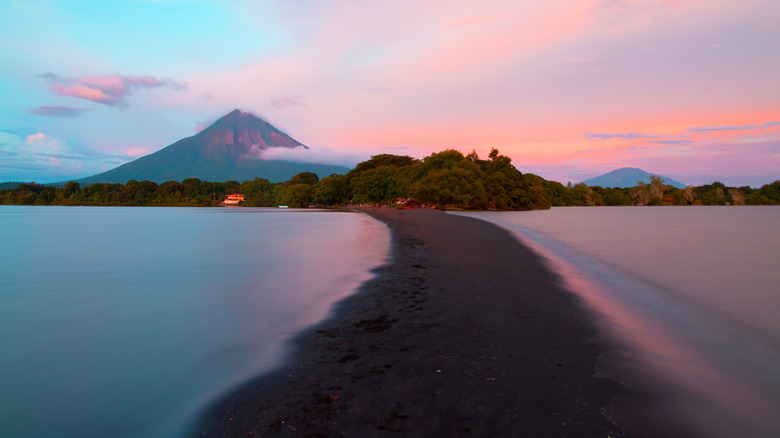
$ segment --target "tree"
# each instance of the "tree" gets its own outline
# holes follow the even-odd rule
[[[630,193],[635,205],[641,206],[648,205],[651,199],[650,190],[649,186],[641,181],[639,181],[637,186],[632,188]]]
[[[688,186],[679,192],[679,199],[676,203],[683,205],[693,205],[695,201],[694,190],[694,186]]]
[[[719,182],[715,182],[711,185],[702,187],[703,191],[702,198],[702,202],[706,205],[725,205],[726,201],[725,196],[725,185]]]
[[[312,185],[306,184],[292,184],[294,185],[282,186],[283,190],[279,204],[297,208],[307,208],[311,203],[311,198],[313,191]]]
[[[569,191],[569,187],[565,186],[561,183],[556,181],[551,181],[545,180],[540,177],[538,177],[542,180],[541,183],[550,202],[551,206],[565,206],[567,205],[566,201],[567,195]]]
[[[323,178],[314,188],[313,201],[316,204],[322,204],[327,206],[336,205],[340,205],[348,203],[351,197],[349,191],[349,181],[347,175],[333,174],[331,176]]]
[[[442,208],[449,206],[458,206],[466,208],[485,208],[487,204],[487,196],[482,182],[481,171],[478,166],[464,158],[463,163],[449,168],[433,169],[428,172],[412,186],[412,196],[422,201],[437,204]]]
[[[412,168],[407,175],[410,195],[420,201],[438,204],[443,208],[449,205],[455,205],[466,208],[483,208],[488,204],[483,182],[484,175],[479,164],[466,158],[457,150],[446,150],[427,157],[420,163]]]
[[[245,195],[246,198],[245,205],[255,207],[263,207],[273,205],[273,194],[275,185],[268,180],[267,179],[255,177],[252,181],[246,181],[241,184],[240,192]]]
[[[511,159],[500,154],[497,149],[492,148],[487,161],[478,161],[485,175],[484,182],[487,198],[487,203],[490,208],[501,210],[511,210],[530,209],[533,204],[530,193],[528,182],[521,172],[511,163]]]
[[[743,194],[738,189],[734,188],[729,188],[728,191],[728,195],[731,199],[731,204],[734,205],[745,205],[745,199]]]
[[[527,173],[523,175],[529,187],[529,194],[531,202],[531,209],[550,209],[552,205],[552,202],[544,185],[547,181],[536,175]],[[559,186],[563,187],[559,182]]]
[[[630,196],[623,191],[625,190],[613,188],[607,191],[604,197],[605,205],[612,206],[628,206],[632,205],[632,200]]]
[[[151,203],[151,196],[157,188],[157,184],[153,182],[146,180],[137,183],[135,180],[130,180],[125,186],[123,190],[128,196],[130,201],[131,202],[136,205],[145,205]]]
[[[37,199],[37,195],[33,192],[23,192],[17,199],[17,203],[21,205],[30,205],[34,204]]]
[[[293,176],[287,183],[288,185],[301,184],[313,185],[319,182],[319,178],[317,174],[310,172],[302,172]]]
[[[65,199],[80,191],[80,185],[78,182],[70,181],[64,185],[62,189],[62,193]]]
[[[439,169],[451,169],[460,163],[471,162],[464,157],[463,154],[456,150],[449,149],[438,153],[434,153],[423,159],[423,165],[421,166],[421,170],[426,173],[432,170]]]
[[[358,176],[352,179],[351,184],[353,197],[352,198],[353,203],[360,203],[377,204],[392,198],[397,197],[398,175],[398,168],[386,165],[370,169],[362,173]]]
[[[768,203],[773,205],[780,203],[780,179],[770,184],[767,184],[761,187],[760,192],[764,196]]]
[[[364,172],[374,168],[385,166],[390,166],[400,168],[412,165],[419,161],[409,156],[402,156],[390,154],[381,154],[370,157],[372,158],[368,160],[357,164],[356,167],[347,174],[348,178],[351,179],[359,175]]]
[[[651,181],[648,187],[649,195],[651,199],[656,199],[660,201],[662,200],[665,188],[664,181],[663,179],[657,176],[651,175],[650,177]]]
[[[572,202],[579,206],[594,206],[598,204],[596,197],[597,197],[592,188],[583,183],[579,183],[570,188]],[[599,196],[599,201],[601,201]],[[603,200],[601,203],[603,204]]]
[[[492,208],[500,210],[506,210],[511,208],[512,200],[507,190],[507,186],[510,185],[510,180],[503,172],[494,172],[486,177],[484,186],[486,191],[488,205]]]

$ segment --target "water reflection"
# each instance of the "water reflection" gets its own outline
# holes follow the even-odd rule
[[[0,207],[0,218],[5,234],[0,259],[3,270],[0,313],[0,420],[3,436],[180,436],[200,409],[235,385],[280,363],[286,339],[326,316],[332,303],[350,294],[371,275],[369,271],[383,262],[389,249],[389,233],[384,225],[362,214],[245,209]]]
[[[561,218],[553,208],[542,227],[534,218],[521,217],[524,213],[479,213],[470,215],[492,221],[511,230],[518,238],[545,258],[553,271],[560,274],[567,288],[581,297],[586,305],[598,315],[603,332],[617,341],[621,348],[609,354],[603,361],[602,372],[654,398],[642,401],[643,423],[657,423],[656,434],[680,433],[680,429],[664,429],[665,425],[682,424],[701,436],[723,437],[738,436],[780,436],[780,421],[774,413],[780,406],[780,352],[777,338],[770,334],[772,325],[755,320],[751,325],[741,324],[750,316],[742,313],[738,317],[715,310],[723,307],[723,303],[711,303],[729,292],[741,294],[756,288],[763,295],[766,282],[747,284],[736,290],[719,289],[700,305],[696,298],[700,295],[682,292],[669,286],[673,277],[661,275],[662,281],[653,282],[636,274],[647,267],[626,266],[639,259],[639,264],[647,262],[647,255],[631,256],[644,246],[641,239],[613,239],[614,248],[609,247],[611,238],[601,239],[586,225],[591,221],[601,221],[598,226],[619,229],[618,234],[636,236],[646,221],[652,221],[656,213],[665,217],[681,212],[689,216],[691,210],[637,209],[589,209],[584,220],[577,221],[577,210],[565,209]],[[624,423],[634,422],[625,406],[637,407],[637,400],[617,400],[611,413]],[[649,217],[639,221],[615,221],[615,211],[630,215],[640,211]],[[771,234],[752,241],[759,253],[775,236]],[[726,264],[736,251],[718,255],[709,254],[707,259]],[[687,266],[680,266],[680,270],[701,267],[702,258],[691,258]],[[672,257],[679,263],[685,263],[685,253]],[[696,235],[697,229],[680,230],[678,225],[677,231]],[[752,317],[759,319],[765,314],[763,309]],[[698,210],[712,216],[713,210]],[[736,275],[735,271],[727,270],[728,277]],[[742,280],[752,271],[740,273]],[[698,252],[700,248],[690,248],[688,252]],[[710,216],[707,221],[711,223],[718,220]],[[746,312],[743,305],[735,311]]]

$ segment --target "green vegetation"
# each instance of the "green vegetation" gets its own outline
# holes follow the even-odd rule
[[[565,205],[632,205],[667,206],[676,205],[680,206],[693,205],[780,205],[780,180],[763,186],[758,189],[753,189],[747,186],[739,187],[728,187],[719,182],[696,187],[692,186],[682,189],[678,189],[664,184],[662,179],[655,177],[651,177],[651,182],[647,184],[639,183],[635,187],[623,189],[606,189],[599,187],[580,187],[576,186],[571,189],[580,195],[571,200],[580,204],[569,203]]]
[[[530,174],[523,174],[512,165],[511,160],[493,149],[486,160],[480,159],[474,151],[466,155],[454,150],[446,150],[419,160],[406,156],[383,154],[361,163],[346,175],[335,174],[321,179],[314,173],[304,171],[281,183],[272,183],[266,179],[258,178],[240,183],[236,181],[212,182],[192,178],[159,184],[149,181],[129,181],[125,184],[92,184],[82,187],[77,182],[69,182],[60,188],[27,182],[0,192],[0,204],[126,206],[216,206],[230,193],[242,193],[247,198],[243,205],[256,207],[286,205],[291,207],[400,204],[451,209],[477,209],[510,210],[546,209],[555,206],[685,205],[780,205],[780,180],[755,190],[749,187],[727,187],[722,183],[679,189],[666,185],[659,177],[652,177],[649,184],[639,183],[635,188],[614,188],[590,187],[583,184],[565,185]]]

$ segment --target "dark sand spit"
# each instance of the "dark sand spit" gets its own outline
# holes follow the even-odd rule
[[[338,304],[331,318],[297,338],[297,347],[288,364],[229,395],[206,414],[198,436],[340,436],[357,437],[390,436],[450,437],[457,436],[613,437],[629,435],[605,417],[601,409],[627,390],[613,381],[594,377],[598,356],[606,350],[603,342],[597,340],[595,326],[574,296],[565,291],[538,258],[501,228],[475,219],[425,210],[404,211],[386,208],[365,210],[373,217],[387,224],[392,229],[392,261],[377,270],[377,277],[363,285],[359,293]]]

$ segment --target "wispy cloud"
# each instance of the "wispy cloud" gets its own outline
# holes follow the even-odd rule
[[[153,88],[166,88],[179,91],[186,91],[189,86],[185,83],[180,83],[168,78],[158,78],[151,76],[144,76],[113,74],[78,77],[74,78],[64,78],[52,73],[47,73],[41,76],[51,82],[50,91],[56,95],[83,99],[121,109],[125,109],[129,106],[128,99],[135,91]]]
[[[277,160],[312,163],[339,165],[350,167],[354,167],[356,164],[369,158],[366,154],[358,154],[341,151],[337,151],[327,147],[318,147],[314,149],[305,149],[300,146],[295,148],[269,148],[258,152],[258,158],[265,160]]]
[[[613,154],[619,151],[625,152],[626,151],[631,151],[644,150],[649,149],[645,146],[632,146],[628,147],[624,146],[623,147],[605,148],[594,149],[582,150],[581,153],[586,154]]]
[[[624,133],[613,132],[595,133],[589,132],[582,134],[590,139],[599,140],[617,139],[624,141],[643,139],[659,139],[648,142],[651,143],[672,145],[679,144],[687,144],[694,143],[694,140],[684,139],[677,139],[681,137],[689,137],[689,134],[698,134],[710,132],[733,131],[762,130],[780,125],[780,121],[774,121],[761,124],[735,125],[725,125],[711,126],[691,127],[685,128],[682,132],[671,134],[640,134],[632,132]]]
[[[26,136],[24,143],[30,146],[33,153],[51,153],[65,150],[66,144],[64,140],[52,136],[41,132],[40,132]]]
[[[86,113],[90,109],[81,108],[77,108],[66,106],[40,106],[26,110],[30,114],[50,117],[71,118],[79,117]]]
[[[63,139],[41,132],[37,132],[23,137],[15,134],[0,132],[0,174],[14,174],[16,179],[25,180],[35,180],[39,182],[50,182],[71,177],[79,177],[106,170],[111,167],[130,161],[136,157],[129,151],[110,153],[74,148]]]
[[[291,106],[306,106],[306,103],[302,96],[298,95],[294,95],[284,96],[278,95],[273,97],[271,101],[271,105],[275,108],[279,109],[283,109],[287,108]]]
[[[690,140],[658,140],[654,141],[649,142],[651,143],[669,145],[691,144],[695,143],[694,141]]]
[[[780,121],[745,124],[697,126],[687,124],[676,124],[677,128],[672,131],[666,124],[660,125],[630,127],[622,132],[589,132],[582,135],[595,140],[618,140],[610,142],[598,142],[598,146],[607,145],[599,149],[583,150],[566,155],[566,162],[561,165],[603,170],[629,166],[650,169],[679,180],[694,184],[703,184],[718,180],[729,184],[759,186],[778,179],[780,166],[777,134]],[[637,134],[645,130],[649,132],[660,131],[665,134]],[[569,175],[578,175],[579,170],[573,167]]]
[[[665,138],[669,137],[668,135],[648,134],[639,134],[630,132],[628,133],[584,133],[583,135],[589,138],[597,140],[606,140],[616,138],[622,140],[642,139]]]
[[[741,143],[737,149],[732,142],[696,142],[690,145],[673,145],[649,146],[638,152],[635,148],[619,147],[594,151],[581,151],[552,160],[541,160],[531,157],[512,161],[520,163],[520,171],[540,174],[546,178],[563,182],[570,181],[580,181],[622,167],[637,167],[649,172],[665,175],[676,180],[690,184],[699,185],[720,181],[726,184],[735,186],[748,185],[755,187],[780,179],[780,157],[777,153],[780,147],[780,141],[762,141],[758,142]],[[750,169],[750,173],[745,173],[744,169]]]
[[[701,132],[724,131],[758,130],[765,129],[776,126],[780,126],[780,121],[775,121],[762,124],[758,124],[740,125],[736,126],[732,125],[708,126],[696,127],[692,127],[687,129],[688,132]]]
[[[68,155],[69,151],[65,140],[39,132],[22,138],[14,134],[6,133],[0,133],[0,149],[6,157],[0,165],[0,169],[8,169],[34,171],[48,169],[54,171],[50,173],[57,173],[67,169],[72,171],[78,167],[80,163],[61,157],[61,155]]]

